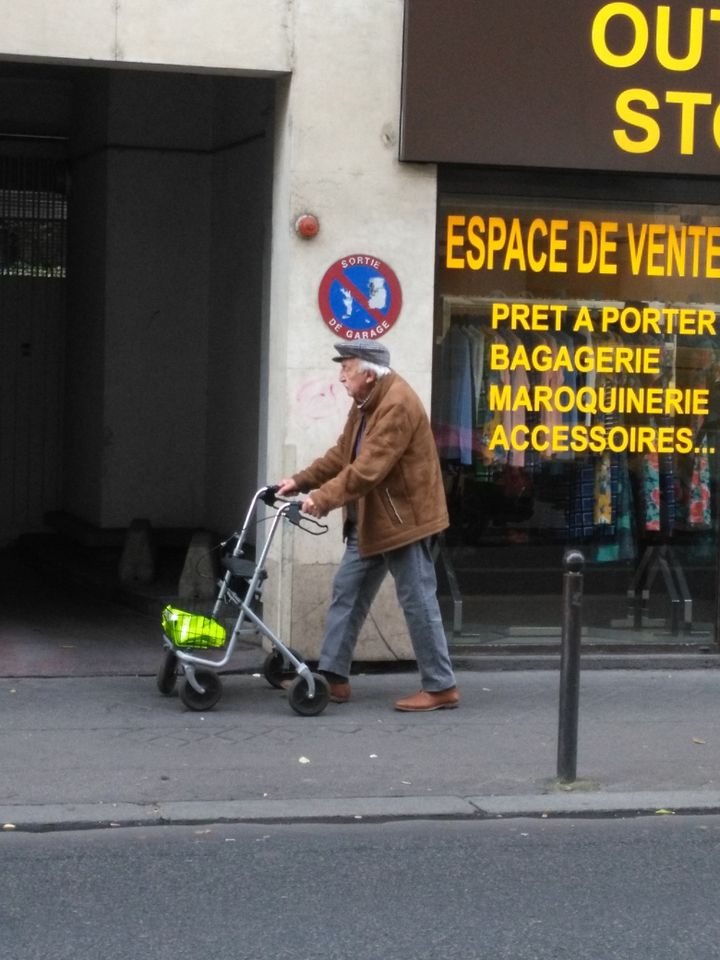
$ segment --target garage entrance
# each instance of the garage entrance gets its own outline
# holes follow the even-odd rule
[[[136,518],[146,518],[155,529],[228,529],[257,485],[266,251],[271,204],[273,80],[234,76],[7,62],[0,64],[0,364],[0,545],[47,528],[48,516],[100,531],[122,531]]]

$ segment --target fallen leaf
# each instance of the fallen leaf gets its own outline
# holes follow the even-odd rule
[[[662,808],[655,810],[655,814],[662,815],[674,815],[675,811],[670,809]]]
[[[706,743],[707,742],[703,739],[699,738],[692,738],[692,742],[695,744],[699,744],[702,745]]]

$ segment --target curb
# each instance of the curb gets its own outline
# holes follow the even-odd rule
[[[621,793],[601,792],[576,794],[569,788],[567,792],[518,796],[467,797],[441,796],[229,801],[180,801],[161,803],[120,803],[9,805],[0,807],[0,825],[4,832],[46,832],[113,828],[222,823],[321,823],[423,819],[604,818],[667,815],[720,814],[720,791],[680,791],[666,790]]]

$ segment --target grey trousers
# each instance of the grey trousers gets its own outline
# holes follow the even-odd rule
[[[455,686],[455,680],[437,598],[437,585],[429,538],[376,556],[362,558],[358,553],[356,528],[351,528],[346,544],[346,550],[333,581],[332,594],[327,616],[318,668],[348,678],[358,635],[377,592],[388,570],[394,578],[397,597],[404,614],[424,691],[437,692]]]

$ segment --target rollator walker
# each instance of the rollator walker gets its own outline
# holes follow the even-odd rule
[[[267,579],[265,562],[277,529],[283,521],[315,535],[327,532],[328,527],[301,513],[301,502],[276,497],[277,486],[264,486],[254,494],[241,530],[220,545],[222,549],[235,540],[232,551],[221,556],[224,575],[217,581],[218,591],[210,616],[181,610],[167,605],[162,613],[163,642],[166,652],[157,676],[157,687],[163,695],[171,696],[180,678],[179,697],[186,708],[196,711],[211,710],[221,698],[223,687],[219,672],[230,663],[240,636],[261,635],[270,641],[272,649],[264,661],[262,673],[272,687],[287,689],[289,705],[301,716],[316,716],[324,710],[330,699],[329,685],[322,675],[312,672],[295,651],[285,645],[253,609],[260,602],[263,582]],[[255,560],[245,558],[244,553],[248,533],[259,512],[261,504],[273,511],[266,539]],[[229,607],[237,613],[228,639],[227,630],[220,619],[222,610]],[[200,652],[212,650],[219,652],[215,659]]]

